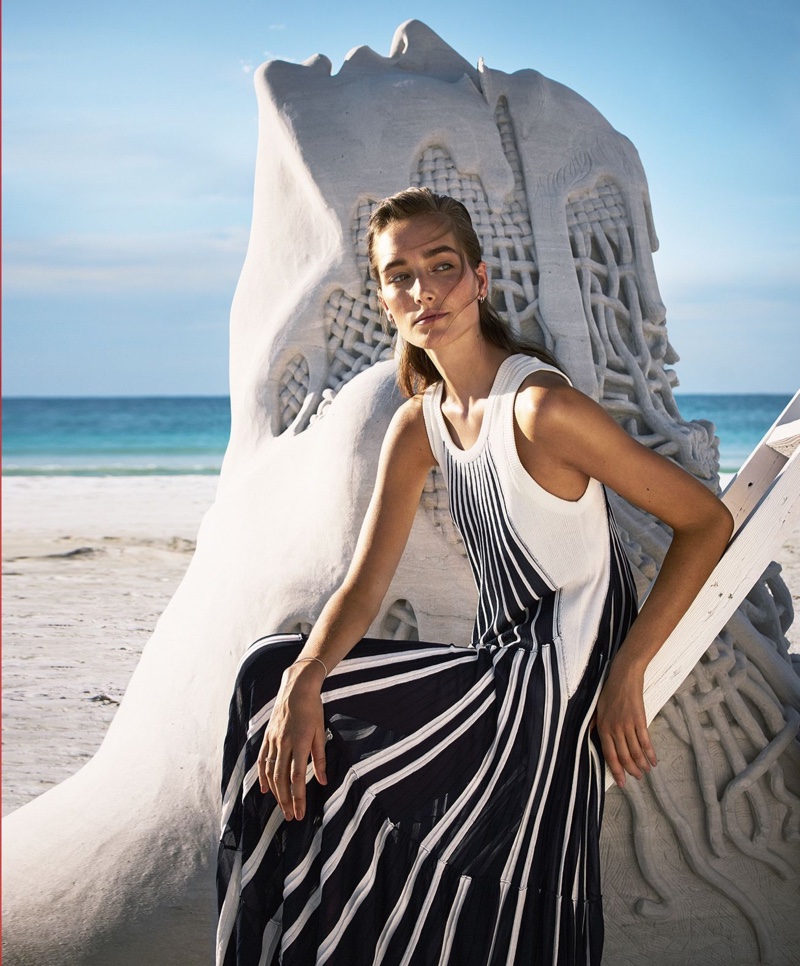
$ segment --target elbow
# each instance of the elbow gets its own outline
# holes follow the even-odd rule
[[[715,506],[715,526],[724,537],[726,546],[733,533],[735,524],[734,519],[729,509],[721,500],[717,499]]]
[[[718,548],[718,557],[722,556],[730,540],[734,530],[734,519],[726,505],[716,498],[714,503],[702,525],[703,540],[714,545]]]
[[[682,525],[673,527],[673,538],[690,541],[696,545],[708,548],[714,547],[718,548],[718,557],[722,555],[732,535],[734,528],[734,520],[728,508],[716,497],[711,496],[708,502],[703,505],[702,510],[698,509],[693,518]]]

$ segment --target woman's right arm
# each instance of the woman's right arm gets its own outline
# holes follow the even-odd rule
[[[296,662],[285,671],[258,758],[258,769],[261,792],[272,791],[287,820],[305,815],[305,774],[310,754],[318,782],[325,783],[325,731],[320,693],[324,675],[321,660],[329,672],[355,646],[375,619],[406,545],[427,475],[435,463],[422,419],[422,397],[414,397],[400,408],[390,424],[382,447],[375,487],[360,533],[354,556],[342,585],[327,602]]]

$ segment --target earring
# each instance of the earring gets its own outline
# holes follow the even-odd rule
[[[485,300],[486,296],[484,295],[480,295],[478,298],[479,303],[481,303],[482,304]]]

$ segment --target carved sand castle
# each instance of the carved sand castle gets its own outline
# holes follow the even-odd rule
[[[510,74],[470,65],[423,24],[411,21],[398,29],[389,58],[358,47],[335,76],[322,55],[300,65],[272,62],[256,75],[261,124],[252,233],[231,319],[232,433],[215,504],[204,520],[189,573],[156,628],[100,752],[77,774],[5,820],[5,954],[8,965],[188,966],[212,961],[214,932],[213,863],[218,825],[218,773],[229,694],[237,662],[250,641],[267,632],[308,627],[344,574],[371,489],[382,435],[401,399],[394,387],[391,343],[380,322],[375,287],[368,277],[364,233],[372,203],[412,183],[461,198],[473,215],[492,279],[493,299],[512,327],[552,348],[580,389],[601,401],[632,435],[716,488],[718,454],[711,424],[682,420],[673,397],[675,353],[669,344],[651,256],[657,245],[644,173],[635,148],[579,95],[531,70]],[[784,633],[793,619],[790,595],[773,564],[652,725],[661,763],[649,779],[608,794],[603,839],[609,965],[794,964],[800,944],[796,881],[800,848],[800,759],[795,738],[800,722],[800,681],[787,654]],[[467,642],[476,598],[466,559],[449,517],[442,479],[430,477],[407,551],[372,635]],[[669,540],[665,528],[616,499],[613,504],[641,592],[656,573]]]

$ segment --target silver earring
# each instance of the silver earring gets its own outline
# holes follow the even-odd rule
[[[479,303],[481,303],[482,304],[485,300],[485,295],[481,295],[478,299]]]

